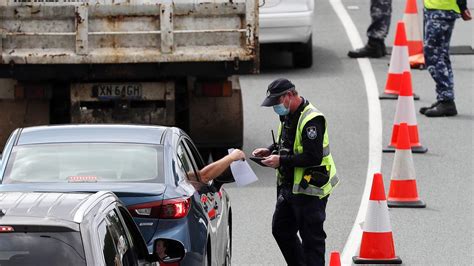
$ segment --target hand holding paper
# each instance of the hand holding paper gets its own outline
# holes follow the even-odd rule
[[[245,186],[254,182],[258,180],[257,176],[255,174],[247,162],[248,161],[242,160],[238,160],[231,163],[230,167],[236,183],[239,186]],[[232,153],[234,149],[228,149],[229,153]]]

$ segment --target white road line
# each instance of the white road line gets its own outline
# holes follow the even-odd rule
[[[364,80],[368,102],[369,124],[369,149],[368,166],[365,186],[358,213],[351,231],[343,250],[341,257],[341,261],[342,265],[352,265],[352,256],[358,255],[357,254],[362,236],[362,230],[361,226],[365,219],[371,186],[374,172],[380,172],[382,156],[382,121],[380,103],[377,85],[374,73],[369,59],[357,59]],[[363,47],[363,43],[358,32],[351,18],[342,4],[340,0],[329,0],[329,1],[344,27],[353,48]]]

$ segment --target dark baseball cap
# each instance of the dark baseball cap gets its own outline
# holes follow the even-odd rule
[[[268,107],[273,106],[279,104],[279,98],[287,92],[295,89],[295,85],[290,81],[288,79],[280,78],[279,78],[270,83],[268,87],[266,97],[262,103],[261,106],[266,106]]]

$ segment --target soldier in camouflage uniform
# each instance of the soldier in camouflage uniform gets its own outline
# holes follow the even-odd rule
[[[458,4],[455,0],[425,0],[424,19],[424,52],[427,69],[434,80],[436,84],[437,101],[429,107],[421,107],[420,112],[428,117],[451,116],[457,115],[457,110],[454,101],[454,83],[449,51],[450,42],[456,19],[462,14],[463,20],[470,20],[465,18],[466,11],[470,15],[469,11],[466,6],[466,2],[458,0]]]
[[[386,47],[384,41],[388,33],[391,19],[392,6],[391,8],[392,0],[371,0],[370,5],[370,9],[371,23],[367,30],[368,41],[366,45],[362,48],[351,51],[349,51],[348,56],[352,58],[358,58],[365,57],[378,58],[382,57],[386,55]]]

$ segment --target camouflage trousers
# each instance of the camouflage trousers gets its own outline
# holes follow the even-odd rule
[[[367,30],[367,36],[374,39],[383,40],[385,39],[388,33],[390,25],[392,9],[392,0],[370,0],[370,9],[371,23]]]
[[[438,10],[430,10],[424,9],[424,54],[427,68],[429,72],[436,84],[437,101],[441,101],[454,100],[454,77],[451,65],[449,52],[450,42],[456,19],[460,16],[458,14],[452,11]]]

